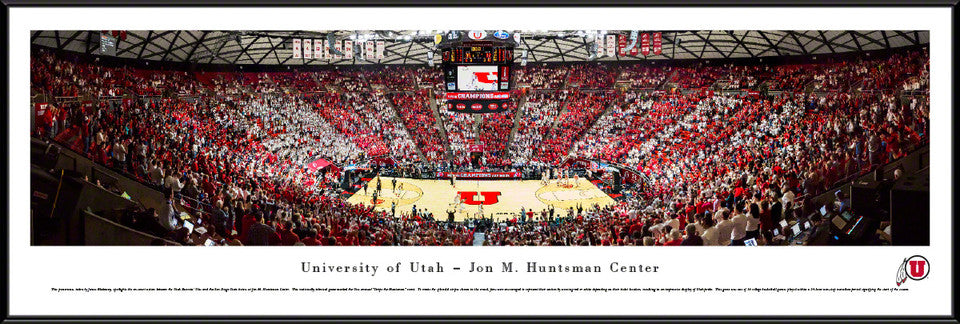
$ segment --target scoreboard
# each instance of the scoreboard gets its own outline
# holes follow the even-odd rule
[[[495,64],[508,63],[512,60],[513,52],[513,48],[500,46],[499,47],[489,46],[465,46],[456,48],[450,48],[442,50],[442,54],[443,62],[462,64]]]
[[[504,104],[510,101],[510,92],[513,88],[513,60],[516,41],[508,32],[500,31],[488,35],[485,31],[475,31],[463,32],[456,31],[445,34],[440,46],[447,103],[447,110],[468,113],[486,113],[506,110]]]

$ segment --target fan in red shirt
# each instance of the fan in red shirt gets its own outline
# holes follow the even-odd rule
[[[281,245],[287,246],[291,246],[300,241],[300,238],[292,231],[293,225],[293,221],[287,221],[283,223],[283,228],[279,232],[280,237],[281,241]]]

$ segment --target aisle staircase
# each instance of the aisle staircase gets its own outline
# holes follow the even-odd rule
[[[675,77],[678,72],[677,70],[673,70],[670,75],[667,76],[656,88],[656,90],[664,90],[666,86],[666,85],[670,84],[670,80],[674,77]]]
[[[406,125],[402,120],[402,116],[400,112],[393,103],[389,97],[385,97],[387,98],[382,98],[383,102],[391,109],[394,111],[394,118],[396,119],[390,122],[396,122],[403,126],[407,133],[409,138],[413,140],[413,133]],[[421,161],[426,161],[425,155],[423,153],[420,147],[419,147],[414,140],[414,145],[412,145],[415,150]]]
[[[505,150],[509,149],[512,142],[519,128],[520,122],[524,115],[525,111],[523,108],[527,101],[527,96],[523,95],[520,99],[516,109],[512,128],[504,147]]]
[[[568,100],[573,93],[574,92],[570,91],[561,103],[560,106],[562,107],[555,117],[551,127],[544,135],[551,134],[558,124],[560,124],[561,118],[568,110]]]
[[[578,142],[592,129],[601,118],[610,112],[612,108],[616,106],[618,102],[621,98],[618,97],[611,102],[596,118],[591,121],[588,127],[583,130],[580,134],[577,134],[575,139],[571,142],[572,144],[567,150],[566,155],[569,155]]]
[[[426,99],[429,105],[434,116],[436,122],[436,126],[439,130],[442,141],[444,148],[444,153],[445,157],[448,161],[452,161],[452,153],[451,149],[449,145],[449,137],[448,137],[444,126],[442,117],[439,111],[439,108],[436,102],[433,89],[428,91],[428,95]]]

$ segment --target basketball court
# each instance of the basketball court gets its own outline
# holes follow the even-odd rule
[[[396,214],[409,213],[415,205],[418,210],[425,209],[433,214],[436,219],[446,219],[448,210],[456,210],[455,219],[476,218],[482,204],[484,217],[493,217],[497,219],[513,218],[524,208],[538,213],[552,205],[556,210],[556,215],[565,217],[568,208],[582,205],[585,209],[595,204],[606,206],[615,203],[613,199],[588,180],[580,179],[578,185],[572,184],[562,186],[558,185],[556,179],[546,186],[539,180],[457,180],[455,187],[450,185],[450,179],[432,180],[397,178],[397,189],[393,190],[392,177],[380,177],[381,185],[381,193],[377,197],[376,206],[378,210],[390,211],[392,203],[396,203]],[[378,180],[374,178],[368,185],[366,192],[361,188],[348,199],[349,203],[372,205],[373,194]],[[464,203],[458,205],[462,198]]]

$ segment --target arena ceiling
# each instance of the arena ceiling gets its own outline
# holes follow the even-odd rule
[[[157,61],[187,62],[205,64],[313,65],[392,64],[427,64],[428,52],[434,51],[434,36],[438,31],[279,31],[152,30],[148,31],[126,31],[126,39],[117,41],[117,57]],[[700,30],[696,31],[640,31],[662,33],[662,53],[658,55],[600,57],[598,61],[630,61],[647,60],[748,58],[840,53],[888,49],[929,43],[929,31],[866,31],[844,30],[771,31],[739,30]],[[518,62],[525,49],[528,63],[551,62],[572,62],[593,60],[589,50],[595,36],[601,31],[556,30],[552,31],[521,31],[522,44],[516,53]],[[293,59],[292,54],[292,38],[326,38],[330,33],[339,40],[353,38],[384,40],[386,47],[383,59],[370,61],[354,58],[332,61],[316,59]],[[32,31],[31,44],[77,52],[99,53],[100,31]],[[604,31],[610,33],[629,35],[631,31]],[[439,55],[434,55],[433,60],[439,64]]]

